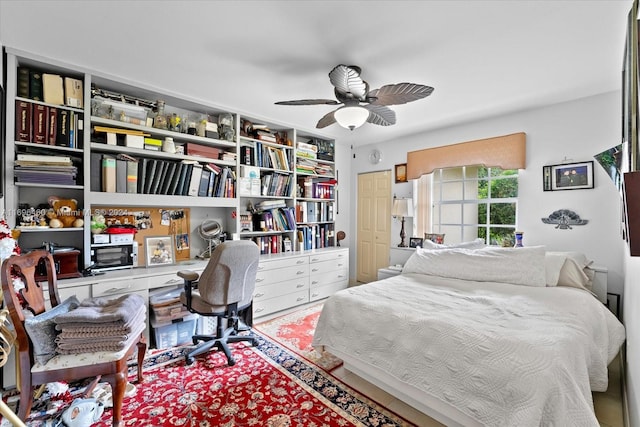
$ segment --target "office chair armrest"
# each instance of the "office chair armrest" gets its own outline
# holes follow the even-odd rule
[[[189,270],[182,270],[177,272],[178,276],[184,279],[184,291],[186,299],[186,306],[191,312],[192,292],[192,288],[197,287],[198,280],[199,278],[199,274],[193,271]]]

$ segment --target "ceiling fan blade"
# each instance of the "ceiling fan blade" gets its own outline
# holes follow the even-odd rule
[[[361,107],[368,109],[370,113],[367,122],[378,125],[383,126],[387,126],[392,125],[396,123],[396,116],[394,111],[387,107],[382,105],[378,105],[369,104]]]
[[[329,74],[331,84],[335,87],[338,92],[346,95],[350,94],[354,98],[360,100],[364,100],[368,90],[367,85],[360,76],[360,71],[359,67],[351,66],[347,66],[342,64],[333,68]]]
[[[374,98],[371,102],[371,104],[378,105],[396,105],[403,104],[421,99],[428,96],[433,92],[434,88],[429,86],[410,83],[400,83],[382,86],[380,89],[371,90],[366,98]]]
[[[333,124],[337,122],[336,121],[334,116],[335,110],[333,111],[328,113],[319,120],[316,126],[316,128],[323,128]]]
[[[275,102],[276,105],[292,105],[296,106],[305,105],[335,105],[340,104],[336,100],[322,99],[307,99],[303,100],[299,100],[285,101]]]

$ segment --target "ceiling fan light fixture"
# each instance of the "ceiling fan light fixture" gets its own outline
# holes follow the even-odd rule
[[[367,120],[369,116],[369,111],[363,107],[357,106],[345,106],[335,111],[334,116],[339,125],[347,129],[353,130],[363,125]]]

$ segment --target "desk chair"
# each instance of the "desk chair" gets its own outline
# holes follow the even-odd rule
[[[56,337],[51,328],[56,325],[51,321],[61,309],[69,310],[68,304],[61,303],[58,292],[54,260],[51,254],[44,250],[35,250],[26,254],[11,257],[2,262],[1,279],[4,302],[9,311],[15,332],[16,354],[19,366],[19,377],[18,382],[20,393],[18,416],[21,420],[26,420],[29,415],[33,401],[34,386],[60,381],[71,381],[100,376],[111,384],[113,392],[113,426],[123,426],[122,413],[122,406],[128,375],[127,361],[137,349],[137,359],[138,365],[137,380],[142,381],[142,367],[146,349],[146,343],[143,334],[118,353],[104,351],[83,353],[81,358],[76,355],[54,355],[47,361],[40,360],[37,349],[51,343]],[[39,262],[44,262],[51,309],[46,311],[43,283],[35,280]],[[29,336],[25,324],[26,314],[30,311],[43,327],[37,335],[41,340]],[[16,293],[12,279],[14,274],[22,278],[25,284],[25,288]]]
[[[230,367],[236,363],[227,344],[248,340],[252,345],[256,345],[256,337],[250,334],[238,335],[243,331],[249,331],[252,324],[252,301],[260,252],[256,244],[249,240],[226,241],[215,248],[207,265],[200,276],[192,271],[179,271],[177,275],[184,279],[184,288],[180,299],[190,312],[205,316],[212,316],[216,318],[216,335],[193,335],[193,345],[203,342],[185,357],[187,365],[193,363],[195,356],[206,352],[215,347],[224,352]]]

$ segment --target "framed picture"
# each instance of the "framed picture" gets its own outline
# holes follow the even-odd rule
[[[409,239],[409,247],[412,248],[422,247],[423,243],[423,239],[421,238],[413,238],[413,237]]]
[[[400,183],[407,182],[407,164],[405,163],[403,164],[399,164],[395,165],[395,181],[396,183]]]
[[[567,163],[555,165],[543,166],[543,187],[544,191],[570,190],[583,189],[590,189],[594,188],[594,181],[593,160],[579,163]]]
[[[171,265],[175,263],[174,241],[172,236],[158,236],[156,237],[145,237],[145,243],[146,265],[148,267],[153,267],[165,265]]]

